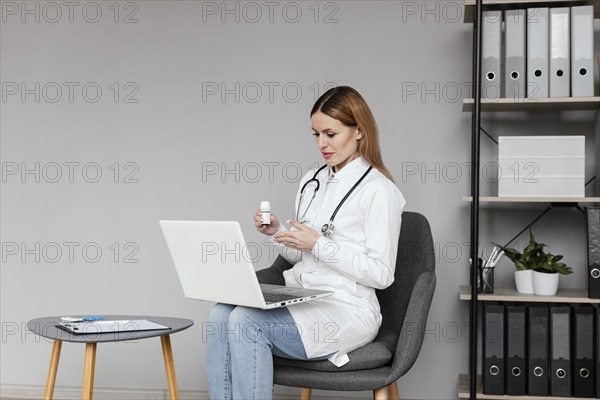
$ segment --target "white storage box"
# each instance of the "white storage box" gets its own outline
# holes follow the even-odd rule
[[[585,136],[500,136],[499,141],[499,182],[498,193],[499,197],[585,197]]]

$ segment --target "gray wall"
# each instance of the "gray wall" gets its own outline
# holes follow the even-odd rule
[[[425,214],[431,223],[437,251],[438,286],[421,355],[409,374],[399,382],[401,398],[437,399],[456,398],[458,374],[468,371],[468,306],[458,300],[458,286],[468,284],[469,207],[460,197],[469,194],[470,114],[462,112],[462,97],[470,97],[472,25],[462,23],[463,2],[340,1],[326,2],[216,2],[168,1],[43,3],[2,1],[1,35],[2,224],[1,327],[1,384],[38,385],[45,383],[51,344],[25,331],[26,320],[45,315],[122,314],[170,315],[194,319],[195,326],[172,337],[180,389],[206,390],[202,325],[212,304],[185,299],[158,225],[158,219],[239,219],[248,241],[258,244],[256,268],[266,268],[274,258],[252,225],[252,214],[262,199],[271,200],[273,211],[283,218],[291,218],[298,179],[308,169],[322,162],[311,135],[309,112],[314,101],[330,84],[348,84],[358,89],[370,103],[379,125],[384,159],[407,200],[407,209]],[[166,382],[158,341],[100,345],[94,382],[98,388],[165,388]],[[527,115],[519,113],[484,116],[484,126],[494,134],[575,133],[587,135],[588,172],[593,171],[593,112]],[[535,232],[578,272],[561,280],[563,286],[583,287],[585,262],[583,216],[572,210],[556,210],[538,224]],[[506,241],[541,210],[529,207],[486,208],[482,215],[481,243]],[[65,344],[56,385],[80,386],[83,347]],[[511,285],[512,265],[503,260],[496,275],[498,285]],[[482,163],[495,162],[496,146],[485,139],[482,144]],[[497,194],[494,179],[483,179],[482,193]],[[295,389],[277,387],[277,393],[298,393]]]

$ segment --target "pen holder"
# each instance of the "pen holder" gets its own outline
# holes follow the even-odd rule
[[[477,281],[476,283],[477,293],[493,293],[494,289],[494,267],[483,267],[483,260],[479,258],[477,268]],[[471,272],[472,270],[472,263],[471,265]]]
[[[494,267],[483,267],[479,266],[478,270],[477,289],[478,293],[494,293]]]

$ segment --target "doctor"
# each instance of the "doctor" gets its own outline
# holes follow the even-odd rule
[[[384,289],[393,282],[402,211],[405,205],[404,197],[394,183],[381,158],[377,127],[371,111],[362,96],[353,88],[341,86],[329,90],[318,99],[311,112],[312,129],[316,144],[326,163],[320,169],[308,172],[302,179],[296,198],[296,215],[288,231],[273,213],[269,225],[263,225],[260,210],[253,216],[257,229],[275,242],[275,249],[295,267],[284,272],[285,285],[333,291],[331,296],[285,308],[264,310],[220,304],[214,305],[209,314],[209,321],[221,327],[221,334],[207,336],[207,363],[210,399],[272,399],[273,355],[296,359],[327,359],[339,367],[349,361],[347,353],[370,342],[376,337],[382,319],[375,289]]]

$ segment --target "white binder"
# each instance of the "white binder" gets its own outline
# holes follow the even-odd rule
[[[525,38],[526,36],[525,9],[519,10],[509,10],[505,11],[505,41],[504,64],[505,68],[504,79],[504,97],[514,99],[521,99],[526,97],[525,85],[526,81],[525,70],[526,52],[526,45]]]
[[[532,98],[545,98],[549,97],[548,85],[549,83],[549,77],[548,73],[549,67],[548,27],[549,19],[549,8],[529,8],[527,11],[527,97]]]
[[[571,41],[572,45],[571,54],[571,93],[573,97],[580,96],[594,96],[594,70],[593,59],[594,48],[593,37],[594,33],[593,16],[593,6],[575,6],[571,7]]]
[[[482,33],[482,65],[481,88],[481,98],[488,98],[497,99],[501,97],[501,63],[502,15],[501,11],[487,11],[483,12]]]
[[[570,97],[570,8],[566,7],[559,7],[557,8],[550,8],[550,21],[549,25],[550,31],[550,72],[549,91],[550,97]]]

